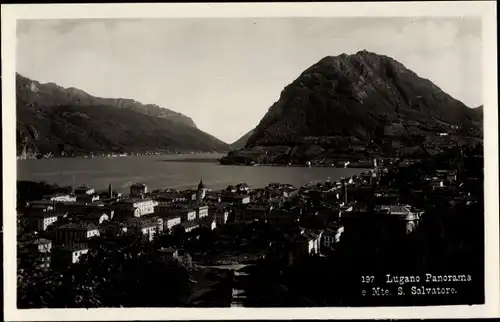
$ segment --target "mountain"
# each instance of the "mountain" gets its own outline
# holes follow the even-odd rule
[[[450,96],[429,80],[422,78],[392,58],[364,50],[351,55],[327,56],[306,70],[282,91],[278,101],[271,106],[266,114],[250,136],[244,149],[230,153],[224,162],[232,163],[230,159],[256,159],[256,162],[276,162],[275,158],[301,162],[305,160],[322,158],[349,157],[365,157],[375,154],[395,154],[406,153],[410,150],[417,153],[430,153],[441,148],[441,141],[451,139],[462,142],[480,141],[482,137],[482,115]]]
[[[153,105],[146,105],[127,99],[112,99],[95,97],[75,88],[66,89],[54,84],[42,84],[16,74],[17,120],[17,149],[18,155],[24,152],[30,155],[42,154],[65,155],[112,152],[120,153],[127,152],[173,151],[184,152],[220,152],[229,150],[229,145],[198,129],[190,118],[179,113]]]
[[[24,77],[16,72],[16,86],[18,102],[24,105],[42,108],[50,108],[61,105],[90,106],[103,105],[126,109],[152,116],[162,117],[173,121],[177,123],[181,123],[189,126],[196,127],[192,119],[180,113],[152,104],[142,104],[131,99],[123,99],[103,98],[95,97],[82,90],[73,87],[69,88],[64,88],[52,83],[41,84],[40,82]]]
[[[247,142],[249,137],[252,135],[253,131],[254,130],[251,130],[236,141],[234,143],[230,144],[230,148],[233,150],[238,150],[244,148]]]

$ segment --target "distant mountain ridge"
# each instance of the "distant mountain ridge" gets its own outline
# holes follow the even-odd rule
[[[287,159],[292,159],[297,149],[312,147],[315,152],[311,152],[307,158],[322,158],[344,153],[354,155],[353,150],[376,151],[385,150],[389,153],[410,147],[414,147],[421,152],[437,142],[434,138],[441,133],[448,133],[454,138],[468,138],[474,141],[482,139],[482,114],[450,96],[429,80],[422,78],[392,58],[363,50],[351,55],[327,56],[306,70],[283,90],[277,102],[273,104],[249,138],[243,150],[231,153],[228,157],[245,155],[258,156],[273,154],[272,147],[280,147],[280,154],[286,154]]]
[[[51,153],[53,156],[95,153],[111,153],[164,151],[181,152],[223,152],[229,150],[229,146],[220,140],[198,129],[190,118],[182,114],[154,105],[146,105],[127,99],[112,99],[95,97],[75,88],[65,89],[55,84],[42,84],[17,74],[16,78],[17,134],[17,155],[35,155]]]
[[[196,126],[192,119],[182,114],[154,104],[143,104],[132,99],[116,98],[102,98],[93,96],[80,89],[74,88],[75,87],[65,88],[53,83],[41,83],[16,73],[17,92],[19,97],[25,105],[29,105],[33,104],[40,108],[51,107],[61,105],[76,105],[85,106],[102,105],[111,106],[128,109],[141,113],[152,116],[162,117],[173,121],[194,127]]]

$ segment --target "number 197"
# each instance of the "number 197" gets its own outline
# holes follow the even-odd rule
[[[361,282],[364,283],[373,283],[374,281],[374,276],[361,276]]]

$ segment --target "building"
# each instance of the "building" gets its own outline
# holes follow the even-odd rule
[[[156,201],[160,204],[169,203],[184,202],[188,200],[188,199],[184,193],[177,191],[173,191],[167,190],[169,191],[159,191],[150,193],[150,196]]]
[[[199,205],[202,202],[205,197],[207,189],[206,188],[202,180],[201,178],[197,190],[196,199]]]
[[[90,212],[86,217],[87,220],[97,226],[102,224],[104,221],[108,221],[111,219],[108,214],[107,214],[104,212]]]
[[[81,194],[83,195],[79,195],[76,197],[78,202],[91,203],[93,203],[100,200],[100,196],[97,194]]]
[[[66,245],[72,243],[79,242],[83,242],[90,238],[101,235],[98,229],[93,223],[70,223],[59,227],[55,229],[56,234],[55,237],[56,244],[61,245]]]
[[[181,223],[181,218],[180,216],[178,217],[167,217],[163,218],[163,229],[166,230],[171,230],[174,226],[182,224]]]
[[[322,237],[323,231],[315,231],[306,229],[302,231],[302,235],[307,239],[308,250],[308,254],[319,254],[320,252],[321,241]]]
[[[50,267],[50,261],[51,257],[50,254],[52,247],[52,243],[50,240],[43,238],[36,238],[20,243],[21,248],[18,253],[18,257],[20,261],[18,267],[22,267],[25,265],[29,266],[33,264],[33,259],[40,268],[46,269],[46,268]]]
[[[26,208],[25,209],[24,213],[26,216],[37,215],[52,212],[56,210],[56,202],[48,200],[36,200],[38,201],[33,201],[28,203]]]
[[[384,212],[384,211],[388,212],[391,216],[395,217],[399,217],[401,219],[406,221],[406,234],[409,234],[415,231],[420,221],[422,214],[423,216],[423,211],[415,209],[408,205],[396,205],[383,205],[379,207],[375,208],[379,211]]]
[[[344,231],[344,227],[340,225],[336,225],[329,227],[323,232],[322,239],[322,244],[321,242],[322,249],[327,249],[331,248],[340,241],[341,236]]]
[[[208,229],[213,230],[216,228],[216,223],[214,218],[210,217],[204,217],[206,218],[196,219],[195,221],[199,226],[200,227]]]
[[[196,219],[196,210],[194,210],[190,208],[185,208],[183,209],[179,209],[179,210],[176,214],[180,215],[181,219],[182,222],[186,222],[191,221]]]
[[[73,196],[69,194],[59,193],[55,193],[57,194],[48,195],[43,197],[43,199],[44,199],[56,202],[76,202],[77,198],[76,196]]]
[[[144,184],[140,183],[136,183],[130,186],[130,197],[133,198],[141,198],[145,196],[147,192],[147,186]]]
[[[158,218],[147,218],[141,217],[143,218],[131,218],[126,221],[127,232],[141,235],[145,236],[147,239],[152,240],[155,234],[163,230],[163,221],[159,221]]]
[[[244,206],[235,207],[234,209],[235,217],[235,221],[242,222],[252,221],[259,220],[265,220],[268,218],[269,214],[273,207],[265,204],[253,204],[248,204]]]
[[[98,195],[102,198],[109,199],[117,199],[121,197],[122,195],[121,193],[114,191],[112,186],[110,183],[108,186],[108,190],[107,191],[103,191]]]
[[[93,195],[95,194],[95,190],[93,187],[86,185],[82,185],[74,189],[74,193],[76,196],[77,197],[87,195]]]
[[[354,248],[360,252],[373,250],[382,245],[396,246],[417,228],[422,213],[406,205],[392,205],[388,206],[377,206],[371,209],[367,207],[355,207],[350,211],[346,211],[342,213],[341,221],[344,228],[342,239],[342,244]]]
[[[27,225],[33,229],[39,231],[43,231],[47,230],[48,227],[53,224],[57,221],[59,217],[57,213],[50,211],[51,212],[42,211],[44,212],[32,213],[29,215],[25,216]]]
[[[55,205],[55,210],[59,212],[70,213],[85,213],[88,209],[87,205],[89,204],[86,202],[77,201],[75,202],[60,202]]]
[[[51,258],[52,266],[58,268],[65,268],[69,266],[78,262],[83,254],[87,254],[89,250],[87,243],[73,243],[58,247],[53,249]]]
[[[220,192],[213,193],[207,192],[207,193],[204,200],[206,204],[207,203],[214,204],[222,202],[221,201]]]
[[[181,223],[182,224],[178,226],[181,230],[187,233],[192,231],[197,228],[199,228],[199,224],[193,221],[189,221],[185,222]]]
[[[197,218],[197,210],[189,208],[185,205],[173,204],[159,204],[154,207],[154,214],[158,216],[171,218],[172,217],[180,217],[182,222],[192,221]]]
[[[218,210],[214,212],[214,218],[217,225],[222,225],[226,224],[229,216],[229,211],[227,210]]]
[[[28,241],[22,243],[22,247],[33,252],[40,253],[50,253],[50,252],[52,248],[52,243],[53,242],[48,239],[42,238],[35,238]]]
[[[136,217],[140,217],[145,215],[149,215],[155,213],[155,207],[158,206],[158,202],[153,200],[149,198],[133,198],[129,199],[123,200],[118,203],[117,210],[128,215]]]
[[[250,195],[244,194],[237,194],[223,193],[220,198],[222,202],[226,202],[233,203],[237,205],[242,205],[250,203],[251,197],[250,199]]]
[[[200,206],[196,208],[196,218],[200,219],[203,218],[207,217],[209,214],[209,207],[207,206]]]

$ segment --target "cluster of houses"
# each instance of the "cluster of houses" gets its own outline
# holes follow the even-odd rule
[[[72,194],[59,194],[47,196],[40,200],[29,202],[21,219],[32,231],[36,232],[37,237],[20,243],[23,253],[36,253],[43,259],[44,267],[49,264],[45,259],[50,255],[50,262],[54,265],[68,266],[77,262],[80,256],[88,251],[87,240],[99,236],[117,236],[123,234],[132,234],[152,240],[155,234],[162,233],[178,233],[189,232],[201,227],[213,230],[216,226],[226,224],[230,212],[221,204],[215,203],[207,199],[207,190],[201,180],[196,191],[158,191],[149,193],[145,184],[138,183],[131,186],[129,196],[125,197],[118,193],[114,192],[110,184],[108,190],[97,194],[93,187],[83,185],[74,189]],[[33,243],[44,246],[32,247]]]
[[[326,255],[337,247],[340,242],[356,245],[366,245],[368,236],[379,238],[379,232],[394,239],[413,233],[417,228],[424,211],[399,202],[397,188],[381,184],[381,179],[389,172],[388,168],[376,164],[373,169],[356,176],[335,181],[311,183],[298,189],[290,185],[273,183],[262,189],[251,189],[245,182],[219,191],[208,190],[201,180],[196,190],[157,190],[149,192],[145,184],[135,184],[130,187],[130,194],[126,197],[114,191],[110,185],[107,191],[98,193],[91,187],[84,185],[75,189],[73,194],[61,194],[48,196],[41,200],[31,202],[27,205],[23,220],[34,230],[38,232],[38,238],[22,242],[23,253],[37,253],[42,258],[48,258],[42,265],[56,265],[64,267],[77,262],[80,256],[88,251],[86,244],[90,238],[103,235],[116,236],[123,234],[134,234],[151,240],[157,233],[188,233],[198,228],[213,230],[229,222],[244,224],[259,221],[285,232],[288,239],[287,258],[291,265],[312,254]],[[456,170],[435,170],[433,175],[421,179],[433,189],[446,189],[459,184]],[[369,189],[379,202],[371,206],[359,198],[355,191]]]
[[[253,220],[257,217],[288,232],[295,231],[289,234],[288,260],[290,265],[312,254],[327,255],[331,251],[343,246],[359,254],[378,246],[382,243],[395,245],[417,230],[425,211],[412,205],[400,202],[401,190],[390,182],[382,180],[390,171],[397,171],[401,165],[399,163],[389,168],[380,166],[356,176],[342,179],[336,182],[329,181],[312,183],[299,188],[298,195],[288,199],[297,200],[284,207],[277,207],[249,204],[246,211],[241,211],[241,215],[235,217],[244,220]],[[461,182],[456,169],[437,169],[432,173],[416,179],[421,187],[427,187],[428,191],[441,190],[446,198],[451,198],[450,205],[462,199],[468,205],[473,202],[478,202],[468,192],[460,192]],[[365,201],[359,191],[369,191],[370,198]],[[406,161],[408,166],[414,163]]]

